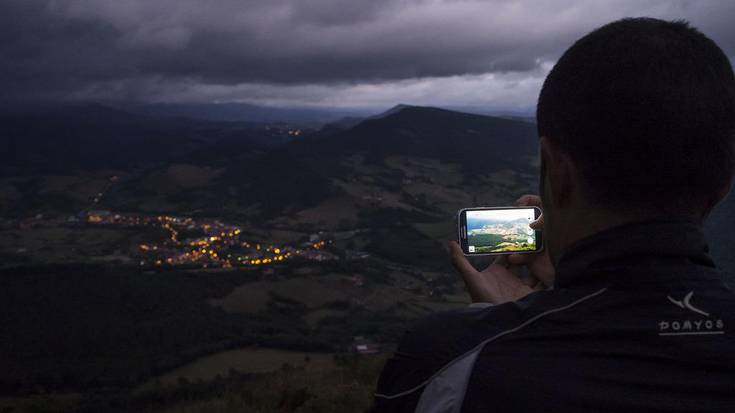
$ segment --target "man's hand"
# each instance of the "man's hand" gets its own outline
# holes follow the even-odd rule
[[[520,299],[535,290],[526,283],[514,272],[515,268],[507,263],[507,259],[504,255],[500,257],[482,271],[477,271],[467,259],[456,241],[449,241],[449,248],[453,264],[463,278],[473,302],[488,302],[494,304],[499,304]]]
[[[513,254],[508,256],[508,261],[511,265],[518,266],[526,266],[530,275],[545,288],[553,285],[555,277],[555,270],[552,263],[547,248],[541,252],[532,254]],[[516,206],[533,206],[542,207],[540,197],[536,195],[522,195],[515,203]],[[543,213],[538,219],[530,224],[531,228],[536,230],[543,231],[544,218]]]
[[[484,270],[479,271],[469,262],[456,241],[449,241],[449,248],[453,264],[463,278],[473,302],[486,302],[494,304],[499,304],[520,299],[531,292],[545,288],[553,283],[554,275],[553,267],[546,252],[531,254],[516,254],[500,256]],[[516,202],[516,206],[540,206],[540,197],[532,195],[524,195]],[[543,224],[543,216],[530,225],[535,229],[539,229]],[[529,277],[522,279],[519,275],[523,266],[528,268]]]

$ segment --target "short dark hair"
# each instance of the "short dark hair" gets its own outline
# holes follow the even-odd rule
[[[559,144],[577,164],[593,200],[609,208],[634,208],[666,202],[686,208],[692,208],[692,201],[709,199],[727,185],[735,169],[735,76],[728,58],[713,41],[684,21],[666,21],[650,18],[626,18],[600,27],[577,41],[565,52],[546,78],[538,100],[537,117],[539,135]]]

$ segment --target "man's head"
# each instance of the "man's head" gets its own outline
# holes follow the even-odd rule
[[[554,259],[572,236],[563,234],[575,225],[590,225],[585,219],[608,220],[609,224],[654,217],[658,215],[701,218],[729,191],[735,169],[735,78],[728,58],[714,42],[684,22],[670,22],[647,18],[619,20],[599,28],[580,39],[564,53],[548,76],[539,96],[537,115],[542,161],[541,192],[545,209],[547,245]]]

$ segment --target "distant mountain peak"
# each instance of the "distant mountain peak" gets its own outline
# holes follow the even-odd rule
[[[411,105],[405,104],[397,104],[388,110],[373,116],[372,116],[367,119],[378,119],[390,116],[399,112],[405,109],[412,108],[417,108],[418,106]]]

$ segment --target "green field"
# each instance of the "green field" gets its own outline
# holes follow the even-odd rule
[[[502,242],[492,247],[477,247],[475,251],[483,253],[490,252],[504,252],[527,251],[534,251],[536,248],[535,244],[530,244],[523,242]]]
[[[497,245],[503,242],[504,238],[503,236],[495,234],[468,234],[467,241],[469,245],[475,246],[476,252],[493,252]]]
[[[209,381],[218,376],[227,376],[233,370],[242,373],[268,373],[276,371],[286,365],[294,367],[303,367],[307,365],[314,368],[325,370],[335,370],[333,354],[327,353],[302,352],[256,347],[245,347],[237,349],[229,350],[205,356],[159,376],[153,377],[149,383],[168,385],[176,384],[183,378],[189,381]]]
[[[93,261],[131,263],[131,256],[137,249],[139,243],[147,242],[164,237],[163,233],[151,228],[144,231],[139,230],[96,227],[41,227],[35,228],[0,231],[0,256],[5,257],[0,264],[1,268],[26,263],[30,263],[34,265],[85,262]]]
[[[514,251],[532,251],[536,249],[535,243],[529,243],[525,241],[518,241],[512,240],[512,237],[507,237],[502,235],[486,233],[476,233],[472,234],[468,234],[468,245],[474,246],[476,254],[477,253],[509,252]]]

